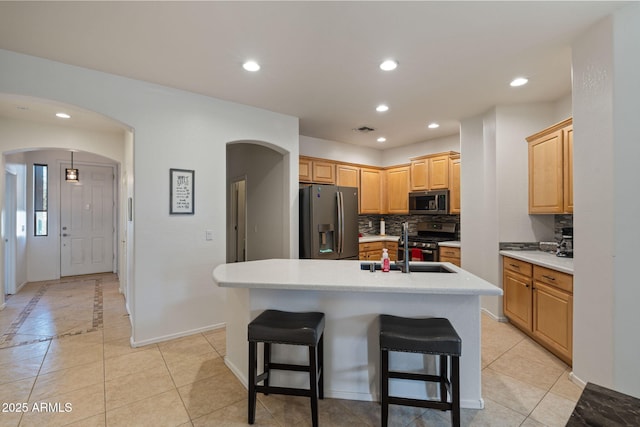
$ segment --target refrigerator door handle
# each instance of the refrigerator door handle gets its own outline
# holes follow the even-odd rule
[[[338,227],[337,234],[338,232],[337,241],[337,250],[338,254],[341,254],[343,250],[343,229],[344,225],[343,220],[343,215],[342,194],[339,190],[336,194],[337,208],[337,217]]]
[[[340,250],[340,254],[344,254],[345,234],[345,211],[343,194],[344,193],[340,192],[341,208],[341,214],[342,220],[341,218],[340,239],[341,245]]]

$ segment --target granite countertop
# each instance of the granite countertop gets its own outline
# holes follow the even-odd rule
[[[439,242],[438,244],[439,246],[448,247],[460,248],[461,246],[461,242],[459,241],[446,241],[444,242]]]
[[[406,274],[396,271],[385,273],[379,271],[372,273],[368,270],[361,270],[359,261],[337,260],[283,259],[262,260],[218,265],[213,272],[213,278],[219,287],[330,291],[384,292],[399,293],[466,295],[502,295],[502,290],[489,282],[449,263],[412,262],[412,264],[427,264],[444,265],[454,273],[440,273],[436,272],[424,273],[413,272]]]
[[[542,251],[532,250],[533,251],[503,250],[499,252],[499,254],[537,265],[573,275],[574,270],[573,265],[573,258],[557,257],[555,254]]]
[[[359,243],[364,243],[380,241],[398,241],[400,238],[400,236],[386,235],[365,235],[359,238]]]
[[[636,426],[640,425],[640,399],[603,387],[591,383],[587,383],[566,426],[571,427],[594,426]]]

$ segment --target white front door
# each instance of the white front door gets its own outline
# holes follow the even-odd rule
[[[64,170],[69,165],[61,165],[61,174],[61,276],[68,276],[107,272],[112,272],[114,259],[113,246],[115,229],[113,219],[115,202],[113,186],[114,180],[114,171],[112,167],[94,166],[79,166],[79,183],[70,183],[65,181]]]

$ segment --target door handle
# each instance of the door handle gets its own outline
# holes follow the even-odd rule
[[[70,236],[66,233],[63,233],[62,235],[63,237],[67,237]]]

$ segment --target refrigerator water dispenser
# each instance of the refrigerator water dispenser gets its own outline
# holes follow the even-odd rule
[[[319,253],[322,254],[332,253],[334,250],[334,228],[333,224],[318,224],[319,242]]]

